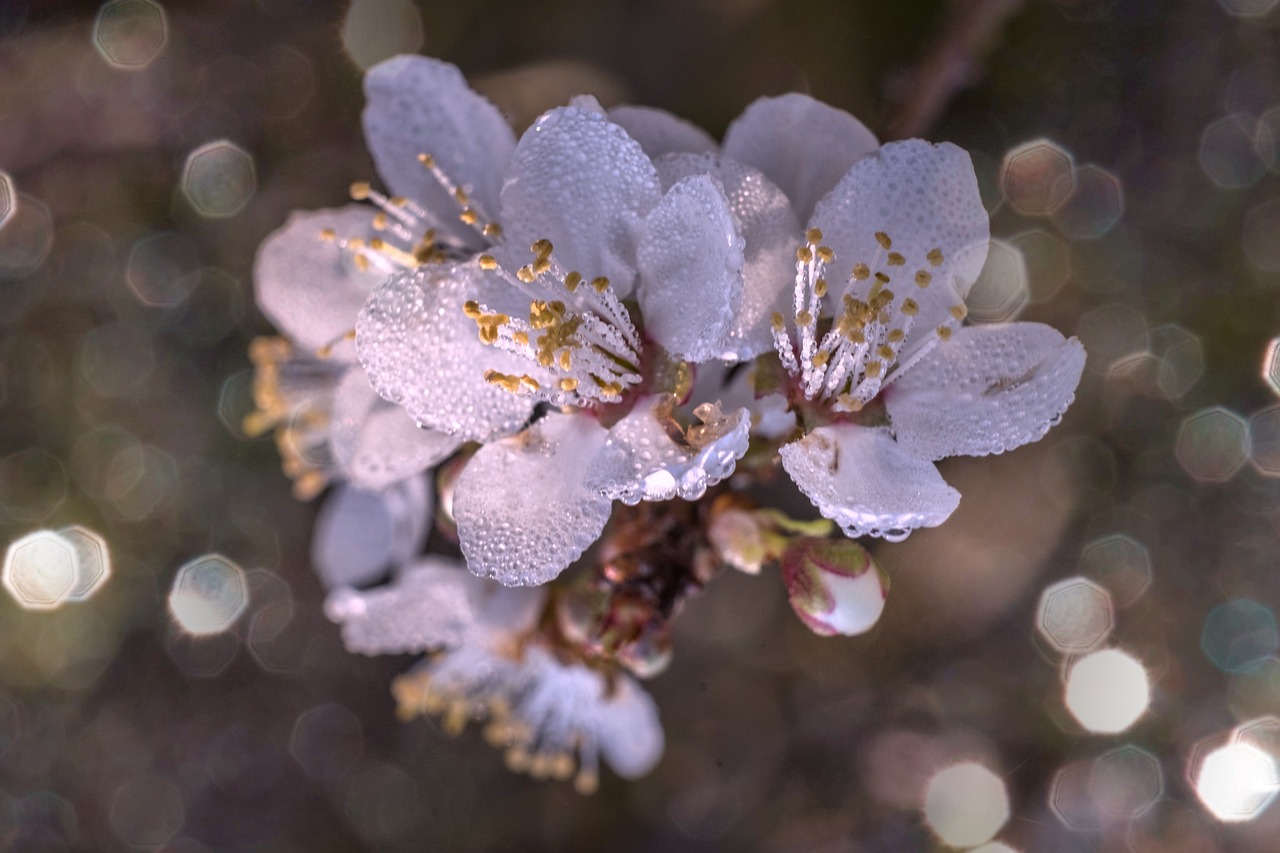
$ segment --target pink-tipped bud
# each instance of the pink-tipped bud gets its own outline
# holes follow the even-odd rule
[[[811,630],[823,636],[839,634],[851,636],[863,633],[873,627],[883,611],[889,585],[888,576],[863,547],[850,540],[798,537],[792,541],[782,556],[781,565],[783,578],[788,590],[792,607]]]

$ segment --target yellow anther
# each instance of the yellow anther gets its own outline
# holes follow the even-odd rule
[[[490,271],[498,268],[498,263],[492,255],[484,254],[479,256],[478,262],[481,269]]]
[[[869,267],[864,263],[859,263],[854,266],[852,273],[852,276],[855,281],[862,281],[868,279],[871,274]]]
[[[424,166],[428,168],[432,168],[436,165],[434,159],[431,154],[423,153],[419,153],[418,158],[419,162]]]
[[[538,240],[531,245],[531,250],[537,257],[542,258],[549,257],[553,250],[553,245],[550,240],[543,238]]]
[[[473,225],[478,222],[478,216],[473,208],[465,207],[459,215],[459,219],[466,224]]]
[[[921,270],[916,272],[914,279],[917,285],[923,288],[927,287],[931,283],[932,277],[931,273],[925,270]]]
[[[876,349],[876,354],[887,361],[895,357],[894,349],[886,344],[883,344]]]
[[[930,264],[936,267],[941,265],[944,261],[944,257],[942,251],[938,248],[934,248],[928,252],[926,257]]]
[[[883,366],[879,361],[871,361],[866,366],[864,371],[866,376],[872,378],[880,377]]]
[[[485,371],[484,378],[487,382],[498,386],[511,393],[518,393],[520,389],[520,381],[519,377],[504,374],[494,370],[490,369]]]
[[[891,280],[889,276],[883,272],[877,271],[875,275],[876,280],[882,284],[888,284]]]
[[[483,235],[489,237],[497,237],[501,235],[502,231],[501,226],[497,223],[487,223],[483,226],[482,233]]]
[[[349,190],[350,195],[353,200],[366,200],[369,196],[371,192],[371,185],[367,182],[360,181],[351,184]]]
[[[380,212],[373,217],[372,224],[374,229],[378,231],[386,230],[389,224],[389,218],[386,213]]]
[[[830,351],[821,351],[814,355],[811,362],[814,367],[820,368],[825,366],[828,362],[830,358]]]
[[[900,309],[901,313],[906,316],[916,316],[919,311],[919,306],[917,302],[910,298],[904,299],[904,301]]]
[[[362,272],[366,272],[370,269],[370,264],[366,256],[358,254],[353,257],[353,260],[358,270]]]
[[[951,315],[958,321],[962,321],[967,315],[967,307],[962,304],[952,305],[950,309]]]
[[[775,312],[772,314],[771,321],[772,327],[776,330],[782,330],[785,326],[783,315],[779,312]]]
[[[823,232],[818,228],[814,227],[809,229],[806,233],[806,239],[810,245],[817,245],[823,240]]]
[[[579,382],[577,379],[570,377],[560,379],[559,386],[560,390],[567,393],[575,391],[578,386]]]
[[[845,335],[851,343],[858,344],[862,344],[866,342],[865,334],[861,330],[855,329],[850,331]]]
[[[466,300],[463,305],[463,311],[465,316],[473,320],[477,319],[481,314],[481,310],[478,302],[474,300]]]
[[[802,246],[796,249],[796,255],[797,261],[804,263],[808,263],[812,261],[814,256],[812,250],[807,246]]]
[[[375,237],[369,240],[369,247],[375,251],[382,251],[386,249],[387,245],[383,239],[379,237]]]
[[[529,337],[528,333],[521,331],[513,333],[512,337],[515,343],[520,346],[529,346]]]
[[[530,390],[536,392],[541,386],[535,378],[525,373],[519,380],[521,385]]]
[[[571,271],[564,279],[564,284],[567,290],[571,293],[575,292],[577,288],[583,280],[583,276],[579,273],[575,271]]]
[[[842,394],[837,397],[837,401],[841,409],[854,412],[860,411],[864,405],[862,401],[849,394]]]
[[[796,316],[796,322],[798,326],[809,326],[813,321],[813,315],[808,311],[801,311]]]
[[[592,288],[598,293],[602,294],[609,288],[610,284],[609,279],[603,276],[600,276],[593,279],[590,283]]]
[[[400,196],[396,196],[389,199],[389,203],[393,206],[399,208],[407,207],[408,203],[408,198]]]
[[[830,247],[824,246],[818,247],[817,254],[818,258],[825,264],[831,264],[835,259],[835,253]]]
[[[874,237],[882,249],[888,250],[892,248],[892,240],[887,233],[880,231],[874,233]]]
[[[952,335],[952,331],[951,327],[943,325],[938,327],[936,331],[938,336],[942,341],[946,341],[950,339]]]
[[[321,230],[320,235],[320,239],[325,242],[332,242],[336,241],[337,237],[336,231],[331,228],[326,228]]]
[[[539,276],[544,274],[551,269],[551,261],[545,257],[539,257],[534,264],[534,273]]]
[[[571,352],[568,348],[561,351],[558,359],[560,368],[565,371],[568,371],[571,367]]]
[[[885,339],[891,343],[897,343],[902,341],[905,337],[905,332],[899,328],[890,331]]]
[[[528,265],[526,265],[519,268],[517,272],[517,278],[524,283],[532,283],[536,277],[532,267]]]
[[[815,295],[819,298],[822,298],[826,296],[828,289],[828,285],[826,279],[820,278],[815,282],[814,291]]]
[[[466,192],[461,188],[456,188],[453,193],[454,199],[461,205],[467,205],[469,200]]]
[[[897,252],[890,252],[887,257],[887,263],[891,266],[900,266],[905,265],[906,261],[905,257],[901,254]]]

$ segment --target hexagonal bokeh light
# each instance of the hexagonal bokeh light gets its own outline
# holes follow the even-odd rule
[[[1138,818],[1155,806],[1163,794],[1164,784],[1159,759],[1150,752],[1132,745],[1124,745],[1102,754],[1094,761],[1087,785],[1089,797],[1096,813],[1105,823],[1120,823]]]
[[[1091,733],[1114,734],[1124,731],[1134,724],[1148,708],[1150,701],[1150,687],[1148,675],[1143,665],[1130,655],[1118,649],[1108,649],[1092,653],[1075,662],[1068,672],[1065,694],[1066,707],[1079,723]]]
[[[1037,629],[1041,637],[1059,653],[1080,653],[1100,645],[1110,633],[1115,624],[1111,596],[1103,587],[1083,577],[1072,577],[1051,585],[1042,594],[1037,611]]]
[[[1148,589],[1152,581],[1152,570],[1149,552],[1145,546],[1132,537],[1124,534],[1109,534],[1092,541],[1083,548],[1080,563],[1081,573],[1096,580],[1110,592],[1116,605],[1126,607],[1137,601]]]
[[[26,535],[12,543],[6,553],[1,580],[10,594],[25,610],[52,610],[62,605],[76,588],[79,571],[79,560],[76,545],[54,531],[40,530]]]
[[[1006,198],[1019,213],[1031,216],[1042,216],[1051,214],[1066,201],[1075,189],[1075,166],[1072,154],[1046,138],[1025,143],[1012,149],[1005,154],[1000,173],[1000,184]]]
[[[362,69],[367,69],[381,61],[396,55],[416,53],[422,45],[424,34],[421,12],[410,0],[352,0],[343,23],[341,34],[343,47],[354,62]]]
[[[1009,819],[1010,809],[1007,791],[1003,780],[986,766],[976,762],[961,762],[940,770],[927,783],[924,796],[924,820],[943,843],[955,847],[972,847],[990,841]]]
[[[1080,240],[1090,240],[1100,238],[1113,228],[1123,215],[1125,206],[1123,189],[1120,179],[1108,170],[1096,165],[1089,164],[1076,169],[1074,191],[1052,212],[1052,220],[1066,236]]]
[[[1184,420],[1178,431],[1175,452],[1178,462],[1191,477],[1204,483],[1220,483],[1229,480],[1245,463],[1249,457],[1249,426],[1239,415],[1222,407],[1215,406],[1198,411]]]
[[[1263,409],[1253,414],[1249,420],[1249,432],[1250,462],[1257,471],[1267,477],[1280,477],[1280,403]]]
[[[1171,399],[1180,399],[1204,374],[1204,358],[1202,345],[1198,336],[1178,324],[1167,324],[1150,331],[1151,351],[1159,360],[1157,383],[1162,393]]]
[[[1280,336],[1269,341],[1264,353],[1261,366],[1260,375],[1272,392],[1280,397]]]
[[[256,171],[252,156],[242,148],[227,140],[217,140],[200,146],[191,152],[185,164],[181,186],[184,196],[196,211],[207,218],[228,218],[239,212],[251,199],[256,189]]]
[[[1253,117],[1245,114],[1232,114],[1220,118],[1207,125],[1202,132],[1199,156],[1200,167],[1206,176],[1221,189],[1235,189],[1250,186],[1258,181],[1266,170],[1266,166],[1258,155],[1255,146],[1257,123]]]
[[[106,542],[100,535],[82,526],[75,525],[58,529],[57,534],[73,546],[77,555],[77,579],[72,589],[67,595],[68,601],[85,601],[94,595],[109,579],[111,571],[110,557]]]
[[[169,35],[165,10],[153,0],[109,0],[99,9],[93,29],[93,41],[101,57],[113,67],[124,70],[140,70],[149,66],[163,51]]]
[[[16,189],[11,178],[7,173],[0,171],[0,229],[6,224],[15,212],[17,196]]]
[[[1260,666],[1280,649],[1280,636],[1275,615],[1269,608],[1251,599],[1241,598],[1217,606],[1206,616],[1201,635],[1201,648],[1210,661],[1223,672],[1234,673],[1250,672]]]
[[[1280,788],[1280,774],[1274,757],[1253,744],[1236,740],[1209,752],[1201,761],[1195,775],[1195,792],[1207,810],[1217,819],[1224,822],[1244,822],[1256,818],[1271,804]]]
[[[1058,236],[1042,229],[1034,228],[1010,237],[1007,243],[1020,252],[1026,268],[1029,296],[1033,303],[1047,302],[1060,291],[1070,278],[1071,270],[1070,250],[1066,243]]]
[[[1020,251],[1014,245],[994,237],[990,242],[989,252],[983,270],[965,298],[970,318],[978,323],[995,323],[1012,321],[1023,311],[1030,301],[1027,267]]]
[[[1225,11],[1234,16],[1247,18],[1264,16],[1276,8],[1278,0],[1219,0],[1220,4]]]
[[[192,636],[207,636],[227,630],[244,611],[248,603],[248,585],[244,570],[219,554],[208,554],[190,561],[177,570],[168,599],[169,610],[179,627]]]
[[[1265,272],[1280,272],[1280,241],[1275,239],[1275,235],[1280,232],[1280,199],[1273,198],[1255,205],[1247,214],[1241,232],[1242,248],[1251,263],[1257,268]],[[1280,129],[1275,132],[1280,135]]]

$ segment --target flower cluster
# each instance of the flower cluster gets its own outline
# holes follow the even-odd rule
[[[664,740],[654,704],[635,679],[659,673],[671,657],[671,624],[684,603],[726,567],[754,573],[778,564],[797,613],[818,634],[858,634],[872,627],[884,606],[888,577],[853,537],[899,538],[947,519],[960,499],[933,465],[945,456],[999,453],[1037,439],[1060,419],[1072,400],[1085,358],[1080,344],[1041,324],[965,325],[965,295],[985,264],[989,230],[969,156],[956,146],[913,140],[883,144],[854,117],[798,93],[757,100],[731,126],[720,144],[697,127],[656,109],[623,106],[607,111],[588,95],[545,113],[521,135],[449,64],[422,57],[397,57],[367,72],[364,134],[386,192],[359,182],[347,207],[296,214],[261,247],[256,268],[258,304],[286,337],[254,342],[256,409],[245,426],[274,432],[300,498],[329,490],[313,540],[313,561],[330,591],[327,608],[352,652],[426,654],[394,687],[402,713],[438,715],[451,732],[476,719],[513,768],[595,789],[600,755],[621,775],[642,775],[658,760]],[[779,465],[823,517],[800,521],[756,501],[745,488]],[[420,554],[432,529],[440,552],[458,548],[462,560]]]

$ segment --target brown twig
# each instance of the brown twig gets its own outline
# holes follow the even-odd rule
[[[1007,20],[1024,5],[1025,0],[954,0],[936,38],[916,63],[897,72],[887,85],[892,105],[882,128],[882,138],[888,140],[919,136],[931,127],[957,93],[976,81],[980,66],[993,47]]]

